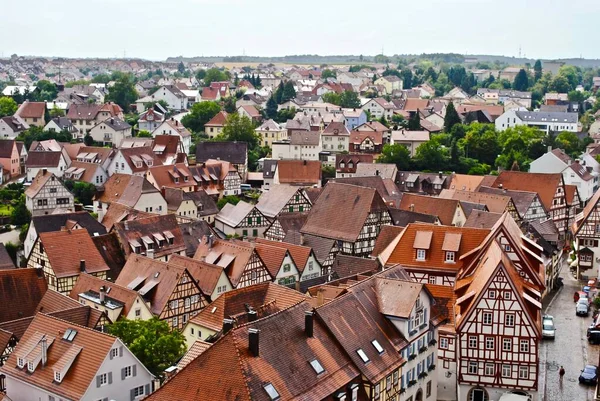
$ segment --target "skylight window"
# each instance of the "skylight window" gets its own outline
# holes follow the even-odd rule
[[[324,372],[324,369],[320,363],[317,359],[315,359],[309,362],[317,374],[322,374],[320,373]]]
[[[73,329],[67,329],[64,334],[62,338],[67,341],[72,342],[77,333],[77,331]]]
[[[372,344],[379,354],[385,353],[383,348],[377,340],[374,340],[371,342]]]
[[[361,349],[359,349],[356,351],[359,356],[363,361],[364,363],[368,363],[370,360],[367,356],[365,352]]]
[[[268,383],[263,387],[269,396],[271,400],[276,400],[280,398],[280,395],[271,383]]]

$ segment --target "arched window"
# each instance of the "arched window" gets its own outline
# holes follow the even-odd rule
[[[467,400],[470,401],[489,401],[489,396],[487,392],[484,388],[479,387],[475,387],[471,389],[470,389],[467,396]]]

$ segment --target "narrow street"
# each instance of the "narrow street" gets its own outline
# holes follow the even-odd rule
[[[588,363],[598,365],[598,346],[592,346],[587,343],[586,331],[591,321],[591,312],[589,317],[579,317],[575,315],[575,305],[573,299],[574,292],[581,289],[579,283],[574,279],[565,264],[561,273],[564,283],[563,287],[550,302],[544,314],[553,315],[556,328],[556,338],[552,340],[543,340],[540,352],[540,401],[592,401],[594,397],[594,386],[579,385],[578,379],[581,369]],[[559,378],[559,371],[561,364],[565,369],[566,373],[561,382]]]

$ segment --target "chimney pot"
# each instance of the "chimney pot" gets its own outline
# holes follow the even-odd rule
[[[414,212],[414,208],[415,208],[414,204],[410,204],[410,207],[409,208],[411,212]]]
[[[227,334],[233,327],[233,320],[231,319],[224,319],[223,322],[223,334]]]
[[[248,322],[253,322],[257,320],[257,312],[255,310],[251,310],[247,312]]]
[[[305,311],[305,333],[307,337],[313,337],[314,316],[314,313],[311,311]]]
[[[104,286],[101,286],[100,289],[99,294],[100,302],[103,306],[105,304],[105,300],[106,290]]]
[[[47,340],[45,336],[44,335],[40,341],[41,345],[41,361],[42,367],[45,367],[47,363],[47,348],[48,348],[47,344]]]
[[[85,272],[86,268],[86,264],[84,259],[80,260],[80,272]]]
[[[259,332],[261,332],[257,329],[251,328],[248,330],[249,336],[249,350],[254,357],[258,357],[259,355]]]

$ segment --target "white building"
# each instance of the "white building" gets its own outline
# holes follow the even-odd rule
[[[274,159],[287,160],[293,159],[298,160],[309,160],[318,161],[320,152],[322,151],[322,143],[320,133],[315,131],[292,131],[289,137],[289,140],[272,142],[272,153]]]
[[[504,113],[496,119],[495,126],[498,131],[503,131],[509,128],[515,127],[519,125],[525,125],[538,128],[546,133],[551,132],[560,132],[565,131],[574,132],[578,132],[578,113],[548,112],[531,112],[523,110],[513,109]]]

